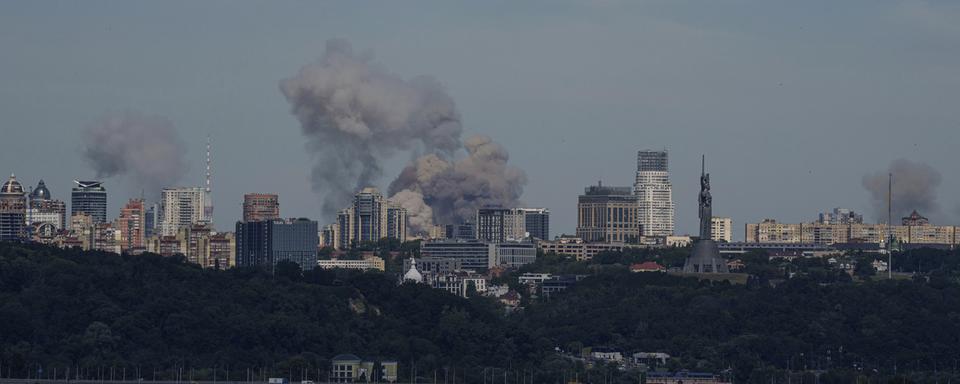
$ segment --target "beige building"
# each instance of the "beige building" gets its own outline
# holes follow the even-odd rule
[[[167,257],[178,255],[183,255],[190,263],[197,264],[205,268],[227,269],[236,266],[236,243],[235,234],[231,232],[220,233],[213,231],[209,224],[195,224],[178,230],[175,236],[168,236],[158,235],[150,237],[147,241],[147,252],[155,253]]]
[[[882,243],[887,235],[889,227],[885,224],[864,224],[860,223],[840,224],[832,224],[819,222],[811,223],[779,223],[771,219],[766,219],[759,223],[749,223],[745,225],[745,241],[749,243],[803,243],[825,245],[848,243]],[[958,242],[958,226],[941,226],[925,224],[923,225],[896,225],[889,229],[892,234],[898,241],[908,244],[927,244],[950,245],[957,246]]]
[[[585,193],[578,198],[578,224],[576,230],[576,236],[586,242],[591,243],[597,242],[610,243],[640,243],[640,230],[637,198],[632,192],[631,187],[606,187],[599,184],[585,188]]]
[[[318,260],[318,267],[325,269],[347,269],[368,270],[373,269],[381,271],[385,271],[385,262],[381,257],[373,256],[365,257],[361,260],[332,259],[326,260]]]
[[[632,245],[621,243],[588,243],[579,238],[573,237],[560,237],[556,240],[552,241],[541,241],[537,242],[538,249],[545,254],[550,253],[573,256],[579,261],[590,260],[596,255],[601,252],[608,251],[621,251],[625,248],[634,247],[640,247],[637,245]]]
[[[711,234],[712,240],[719,242],[732,242],[732,219],[728,217],[711,217]]]

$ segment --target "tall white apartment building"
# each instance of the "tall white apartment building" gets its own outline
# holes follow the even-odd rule
[[[209,218],[205,215],[206,197],[205,189],[198,187],[181,187],[179,188],[166,188],[162,190],[160,205],[160,210],[159,231],[162,236],[176,236],[178,230],[189,226],[195,224],[208,222]]]
[[[638,154],[636,179],[634,187],[634,193],[637,197],[638,203],[638,218],[642,237],[660,237],[674,235],[674,212],[675,206],[672,199],[672,185],[669,179],[668,162],[668,153],[663,151],[640,150]]]

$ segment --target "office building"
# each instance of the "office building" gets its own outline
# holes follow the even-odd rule
[[[190,227],[190,225],[208,222],[208,218],[205,215],[205,202],[206,194],[203,188],[195,187],[185,187],[181,188],[164,188],[161,193],[159,228],[159,233],[164,236],[175,236],[180,228]]]
[[[550,240],[550,213],[548,209],[544,208],[518,208],[523,212],[525,232],[529,238],[540,240]]]
[[[537,252],[537,248],[535,244],[529,241],[510,241],[493,244],[490,244],[494,251],[494,256],[493,265],[498,267],[511,268],[518,268],[524,265],[531,264],[536,261]]]
[[[0,241],[18,241],[26,238],[26,218],[27,200],[21,183],[17,181],[15,175],[11,175],[9,179],[0,187]]]
[[[150,238],[155,236],[159,234],[160,212],[160,204],[152,204],[147,207],[145,211],[145,219],[144,230],[145,238]]]
[[[501,242],[514,239],[523,238],[522,217],[519,217],[514,209],[499,207],[484,207],[477,210],[476,223],[477,239],[486,242]]]
[[[282,261],[289,261],[299,264],[303,270],[309,270],[317,267],[318,226],[316,221],[301,218],[299,219],[279,219],[263,221],[237,222],[236,227],[236,260],[237,266],[256,266],[266,268],[272,271],[276,264]]]
[[[469,241],[465,241],[445,240],[431,240],[422,242],[420,246],[421,256],[425,258],[433,258],[456,259],[460,261],[462,268],[473,270],[484,270],[491,266],[493,257],[491,248],[489,243],[475,240]]]
[[[477,225],[471,221],[466,221],[459,224],[448,224],[444,226],[444,236],[431,236],[430,239],[442,239],[465,240],[477,240]]]
[[[712,239],[717,242],[726,242],[728,243],[732,241],[732,219],[728,217],[711,217],[711,231]]]
[[[630,187],[610,187],[599,184],[585,188],[585,194],[578,196],[578,219],[576,231],[576,236],[586,242],[639,243],[640,237],[639,220],[637,216],[637,196],[633,194]]]
[[[405,241],[407,235],[406,210],[384,198],[376,188],[369,187],[363,189],[355,195],[352,206],[342,210],[338,213],[336,221],[336,243],[339,249],[350,248],[365,242],[376,242],[383,238],[391,238]]]
[[[278,199],[278,195],[272,194],[251,193],[244,195],[243,210],[243,221],[260,221],[277,219],[280,217]]]
[[[145,227],[146,215],[144,200],[140,199],[131,199],[121,210],[120,215],[116,222],[116,227],[120,234],[120,244],[121,252],[128,252],[145,249],[146,245],[145,241],[146,237]]]
[[[507,241],[498,243],[475,240],[457,240],[444,239],[424,241],[420,244],[420,251],[423,259],[434,259],[457,260],[459,267],[465,270],[484,270],[494,267],[515,268],[532,263],[536,260],[537,250],[536,245],[528,241]]]
[[[72,189],[71,194],[71,217],[83,213],[90,216],[95,224],[107,222],[107,192],[100,181],[84,181],[74,180],[75,185]]]
[[[674,204],[672,198],[672,185],[669,178],[668,161],[668,153],[664,151],[656,151],[644,150],[638,152],[637,168],[634,192],[637,197],[638,209],[637,213],[642,236],[653,237],[663,237],[672,235],[674,231]]]
[[[549,239],[549,210],[542,208],[518,208],[484,207],[477,210],[476,219],[476,239],[488,242],[494,242],[515,241],[527,238]]]

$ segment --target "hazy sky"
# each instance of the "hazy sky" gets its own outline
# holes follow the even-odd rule
[[[937,189],[939,212],[924,212],[936,221],[960,225],[960,181],[956,169],[960,155],[960,5],[953,1],[662,1],[526,2],[504,1],[462,2],[254,2],[0,1],[0,172],[13,173],[30,186],[43,177],[55,198],[68,200],[72,179],[95,177],[81,153],[83,128],[110,111],[132,110],[168,118],[187,145],[188,176],[179,184],[200,185],[203,177],[203,147],[207,133],[214,139],[214,197],[218,227],[228,229],[239,216],[243,192],[279,192],[283,216],[319,217],[320,201],[308,181],[312,164],[299,126],[277,84],[320,56],[328,38],[348,39],[357,50],[370,50],[379,64],[405,79],[424,74],[438,78],[456,102],[467,134],[488,134],[510,150],[510,163],[527,171],[523,202],[552,209],[552,233],[574,232],[576,197],[588,184],[633,185],[637,149],[669,149],[679,234],[695,232],[700,153],[706,153],[712,177],[715,215],[733,216],[736,238],[743,238],[742,223],[770,217],[786,221],[813,220],[818,212],[840,205],[863,211],[872,219],[870,196],[860,183],[864,174],[882,171],[896,158],[925,163],[942,173],[942,182]],[[112,217],[127,198],[140,192],[117,177],[107,179]],[[380,187],[385,188],[407,158],[387,168]]]

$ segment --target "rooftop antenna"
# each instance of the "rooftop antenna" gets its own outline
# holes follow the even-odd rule
[[[213,213],[213,206],[211,194],[211,178],[212,174],[211,167],[211,137],[208,133],[207,138],[206,147],[205,178],[204,214],[206,221],[212,223]]]

